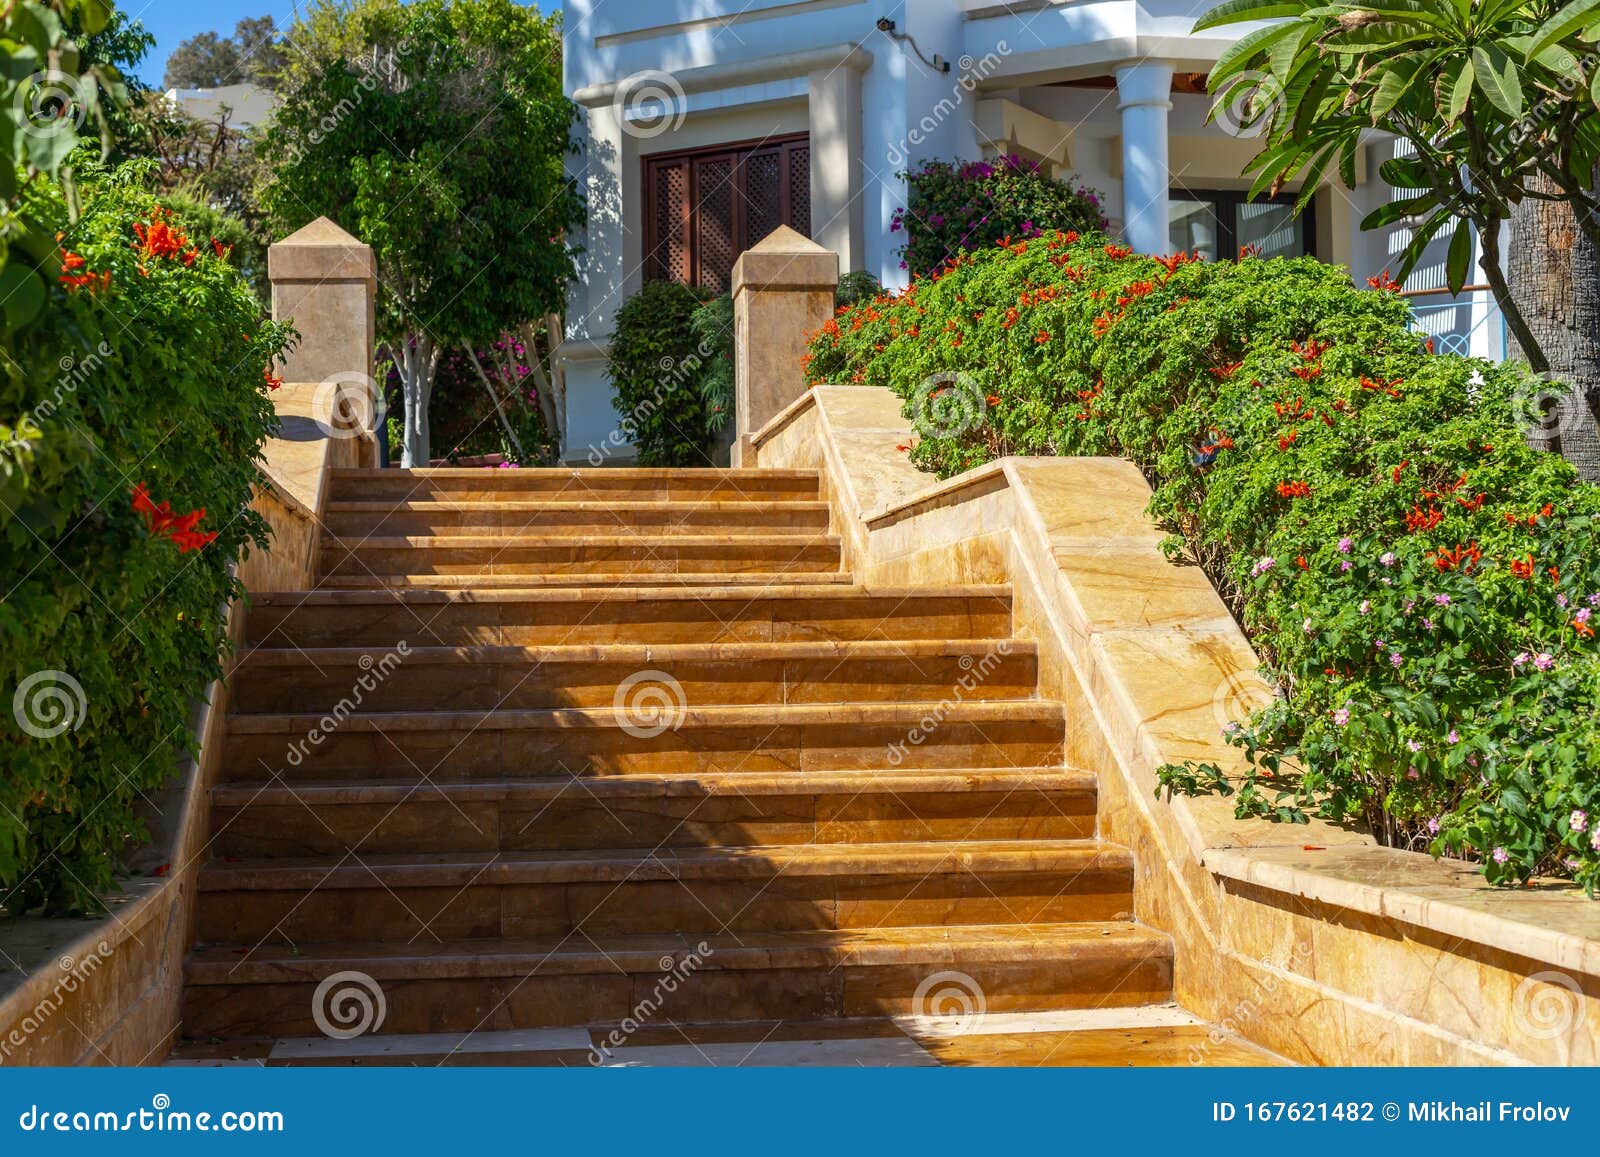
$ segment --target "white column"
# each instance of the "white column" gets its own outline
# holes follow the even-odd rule
[[[841,65],[809,73],[809,104],[811,240],[838,255],[841,269],[847,271],[865,268],[862,174],[862,74],[856,67]]]
[[[1168,228],[1169,185],[1168,123],[1173,69],[1170,63],[1151,61],[1120,68],[1115,72],[1122,123],[1122,147],[1124,240],[1137,252],[1162,255],[1171,249]]]

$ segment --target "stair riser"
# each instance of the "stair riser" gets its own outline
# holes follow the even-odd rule
[[[802,505],[765,507],[754,504],[749,511],[703,508],[616,512],[600,507],[592,510],[551,512],[444,511],[404,512],[333,511],[324,517],[325,528],[336,536],[357,541],[368,536],[417,536],[503,533],[525,535],[634,533],[665,534],[679,529],[699,533],[735,533],[740,531],[825,533],[829,526],[828,509]]]
[[[841,557],[838,544],[827,543],[787,546],[776,550],[758,545],[700,546],[687,541],[651,547],[628,545],[606,547],[553,545],[534,547],[360,547],[351,552],[330,543],[324,546],[321,561],[325,574],[346,577],[365,577],[375,575],[502,575],[556,573],[567,575],[600,574],[698,574],[722,576],[746,573],[814,573],[838,571]]]
[[[224,857],[255,858],[462,852],[596,850],[625,847],[668,848],[1014,839],[1087,839],[1095,834],[1095,794],[1021,789],[1010,792],[927,792],[888,794],[635,798],[595,797],[579,784],[552,801],[490,801],[220,806],[213,809],[214,854]]]
[[[1055,923],[1130,918],[1132,872],[1117,870],[999,872],[968,872],[947,861],[942,871],[917,870],[895,875],[845,877],[784,875],[775,871],[734,879],[602,880],[590,883],[457,884],[413,889],[385,879],[385,886],[353,888],[315,887],[278,890],[202,892],[198,902],[196,936],[201,943],[310,945],[349,941],[415,944],[469,940],[662,933],[755,933],[937,925]]]
[[[923,743],[908,743],[912,719],[903,725],[825,724],[715,727],[690,725],[652,737],[632,736],[619,728],[397,731],[388,737],[371,731],[336,730],[315,744],[303,734],[240,734],[235,727],[228,731],[223,764],[226,779],[258,780],[282,773],[286,780],[373,778],[405,778],[426,774],[438,780],[599,773],[642,773],[835,770],[882,768],[990,768],[1058,766],[1062,758],[1063,724],[1059,721],[949,722],[935,728]]]
[[[883,659],[725,660],[609,663],[581,662],[505,665],[459,661],[446,664],[404,661],[382,680],[358,667],[289,667],[246,664],[233,681],[233,710],[242,713],[316,713],[346,698],[363,677],[377,685],[361,694],[363,711],[533,709],[613,706],[625,681],[646,668],[665,671],[678,681],[686,705],[731,705],[939,701],[960,686],[966,700],[1018,699],[1032,696],[1037,686],[1037,664],[1033,654],[991,655],[981,651],[972,655]]]
[[[763,1020],[805,1021],[844,1017],[876,1017],[927,1012],[928,996],[918,997],[918,986],[938,971],[964,973],[981,991],[990,1013],[1135,1006],[1171,1000],[1171,958],[1110,951],[1083,960],[1012,963],[957,958],[935,964],[819,966],[726,971],[704,966],[687,973],[597,971],[589,974],[435,979],[380,979],[387,1013],[379,1030],[382,1034],[485,1031],[587,1024],[615,1024],[637,1017],[640,1006],[656,1008],[659,1021],[708,1022]],[[283,1038],[321,1036],[312,1012],[315,990],[322,977],[312,976],[299,983],[190,985],[185,988],[183,1020],[190,1039]],[[674,975],[674,990],[663,991],[663,978]]]
[[[314,647],[393,644],[403,637],[416,645],[560,645],[903,640],[957,640],[1008,637],[1012,631],[1009,599],[994,597],[843,598],[822,596],[799,599],[708,600],[397,603],[282,606],[254,606],[248,614],[249,645]]]
[[[746,477],[735,482],[706,479],[647,482],[592,476],[582,481],[536,475],[530,471],[493,471],[469,478],[422,478],[400,474],[384,478],[336,479],[333,494],[335,501],[492,501],[500,499],[606,503],[627,502],[751,502],[818,501],[821,492],[816,479]]]

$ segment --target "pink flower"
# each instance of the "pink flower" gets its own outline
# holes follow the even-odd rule
[[[1423,744],[1419,741],[1415,739],[1409,739],[1406,744],[1407,748],[1414,753],[1420,752],[1423,748]]]
[[[1457,730],[1452,729],[1447,735],[1446,739],[1449,744],[1454,745],[1460,743],[1460,736]]]
[[[1386,568],[1393,567],[1397,561],[1397,556],[1392,552],[1385,552],[1379,559],[1380,563]]]
[[[1555,659],[1548,653],[1542,652],[1534,657],[1533,662],[1535,667],[1541,671],[1549,671],[1555,664]]]
[[[1343,727],[1348,725],[1350,718],[1350,712],[1348,708],[1341,708],[1334,711],[1332,715],[1333,722],[1336,726]]]
[[[1304,621],[1302,625],[1303,632],[1308,635],[1315,633],[1315,627],[1311,618],[1307,617]]]
[[[1496,864],[1505,864],[1510,858],[1509,854],[1503,847],[1497,846],[1492,853],[1492,858]]]
[[[1353,540],[1347,536],[1338,541],[1337,548],[1340,553],[1349,554],[1353,547]]]
[[[1370,613],[1371,609],[1371,605],[1369,600],[1363,600],[1358,609],[1358,610],[1361,615],[1366,615]]]
[[[1409,780],[1419,780],[1420,774],[1415,766],[1409,767],[1406,773],[1406,778]]]
[[[1447,594],[1434,595],[1434,601],[1437,606],[1443,607],[1451,605],[1451,597]]]
[[[1574,616],[1574,621],[1578,623],[1587,623],[1591,617],[1591,611],[1587,608],[1582,608]]]
[[[1267,556],[1258,560],[1252,568],[1251,573],[1252,577],[1258,577],[1274,568],[1276,564],[1275,558]]]
[[[1520,652],[1513,660],[1513,667],[1519,667],[1526,664],[1530,660],[1531,656],[1528,652]]]
[[[1426,827],[1430,834],[1437,834],[1440,829],[1440,824],[1438,818],[1431,818],[1427,823]]]
[[[1353,569],[1354,564],[1348,560],[1343,560],[1341,563],[1340,568],[1342,572],[1348,572]]]
[[[1391,665],[1396,668],[1400,667],[1404,664],[1405,660],[1403,656],[1399,651],[1391,652],[1389,657]]]
[[[1582,833],[1588,829],[1588,817],[1586,812],[1581,809],[1574,809],[1569,818],[1569,825],[1574,832]]]
[[[1600,829],[1596,829],[1591,836],[1591,848],[1600,853]]]

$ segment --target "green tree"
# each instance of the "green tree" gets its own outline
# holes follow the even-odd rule
[[[565,235],[582,220],[582,203],[564,167],[575,110],[562,94],[559,20],[507,0],[324,0],[290,33],[298,51],[279,88],[282,104],[260,147],[269,174],[262,201],[276,233],[286,232],[326,214],[374,247],[380,272],[379,332],[401,378],[404,401],[404,465],[427,465],[430,449],[428,409],[440,356],[446,348],[482,349],[560,309],[575,266]]]
[[[163,82],[167,88],[213,88],[250,82],[265,87],[274,87],[276,76],[284,61],[285,49],[272,15],[239,19],[231,36],[223,36],[211,30],[183,40],[168,58]]]
[[[127,99],[125,83],[115,64],[90,59],[72,36],[98,37],[111,27],[113,11],[107,0],[23,0],[0,7],[0,103],[10,114],[0,118],[0,146],[9,156],[0,166],[0,348],[9,363],[17,333],[40,317],[47,305],[49,287],[62,271],[52,229],[40,220],[35,208],[41,184],[63,177],[70,195],[70,156],[89,135],[99,135],[104,153],[112,141],[106,111]]]
[[[1526,199],[1571,205],[1574,222],[1593,245],[1600,244],[1600,203],[1594,192],[1595,163],[1600,157],[1600,59],[1587,39],[1600,23],[1600,0],[1332,0],[1226,0],[1198,20],[1195,32],[1239,22],[1284,18],[1246,34],[1222,56],[1209,77],[1217,108],[1238,108],[1265,127],[1263,149],[1252,162],[1253,194],[1302,178],[1302,207],[1329,172],[1354,186],[1357,152],[1366,133],[1385,131],[1409,142],[1411,154],[1385,162],[1381,176],[1405,195],[1369,214],[1361,224],[1366,229],[1416,222],[1394,275],[1404,280],[1432,239],[1448,232],[1447,280],[1457,292],[1467,282],[1474,231],[1480,240],[1480,266],[1515,340],[1534,369],[1546,373],[1552,364],[1506,275],[1499,228]],[[1585,391],[1590,410],[1600,424],[1600,381]]]

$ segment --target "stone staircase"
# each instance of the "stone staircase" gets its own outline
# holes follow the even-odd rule
[[[943,1012],[927,982],[954,983],[988,1013],[1123,1009],[1171,1001],[1171,951],[1166,937],[1132,920],[1132,855],[1097,839],[1094,776],[1062,766],[1063,706],[1038,697],[1035,648],[1014,636],[1007,589],[869,590],[850,581],[814,472],[434,469],[337,471],[327,509],[319,590],[256,596],[233,681],[222,782],[213,789],[212,862],[203,870],[184,1003],[184,1035],[193,1042],[317,1037],[317,987],[335,973],[363,973],[383,994],[382,1034],[466,1034],[625,1023],[672,973],[682,979],[651,1013],[655,1023],[832,1021]]]

